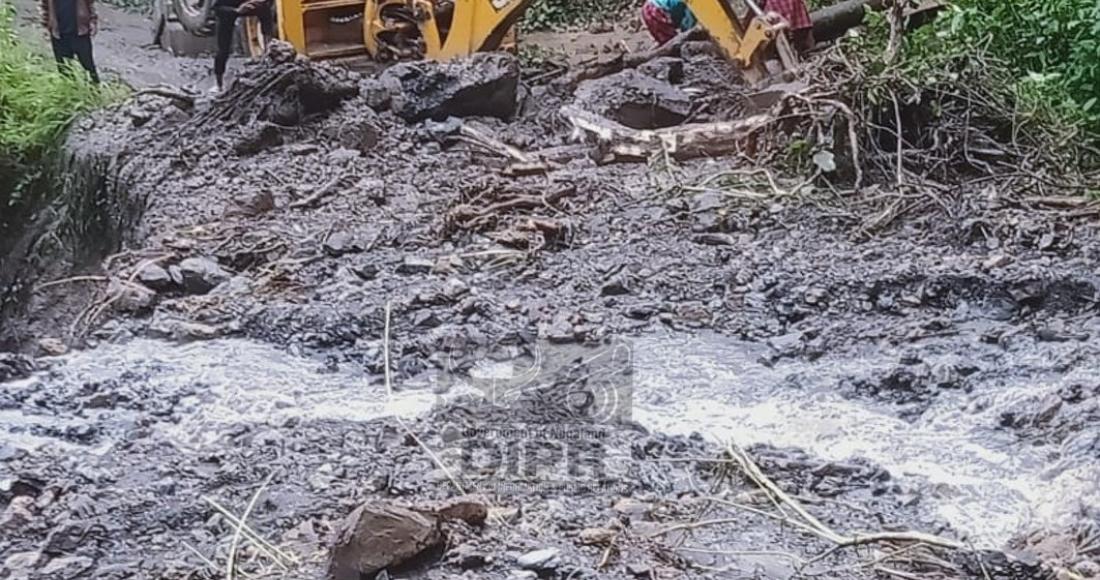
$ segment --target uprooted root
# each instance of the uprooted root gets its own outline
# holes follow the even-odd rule
[[[188,126],[200,130],[214,120],[243,125],[259,122],[268,122],[284,126],[298,125],[309,116],[332,111],[344,101],[358,95],[359,89],[355,76],[346,69],[309,62],[296,56],[292,47],[284,43],[274,41],[261,61],[245,68],[228,91],[208,109],[190,120]]]

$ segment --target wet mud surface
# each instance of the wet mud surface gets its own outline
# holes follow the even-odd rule
[[[337,522],[363,501],[392,500],[413,505],[457,495],[453,476],[431,452],[463,451],[455,432],[548,424],[604,434],[569,446],[609,471],[559,476],[550,490],[464,466],[461,484],[490,483],[482,491],[496,511],[485,526],[451,523],[441,554],[393,577],[889,578],[871,548],[830,551],[831,544],[763,513],[771,501],[721,458],[730,437],[743,441],[764,472],[830,526],[845,533],[917,530],[959,540],[974,549],[953,550],[937,564],[894,556],[887,567],[915,577],[1044,578],[1040,560],[1088,574],[1097,559],[1097,299],[1095,214],[1061,209],[1038,211],[986,192],[963,192],[871,233],[856,208],[824,187],[792,195],[789,184],[729,159],[596,166],[557,109],[572,100],[552,87],[523,83],[516,117],[406,122],[390,111],[393,87],[380,79],[276,57],[247,67],[225,97],[193,103],[151,94],[82,123],[70,138],[76,154],[109,161],[109,182],[142,208],[121,252],[108,261],[91,303],[69,308],[64,283],[36,293],[15,332],[41,355],[67,340],[91,350],[40,360],[34,375],[24,359],[1,360],[0,415],[8,417],[0,442],[0,547],[9,576],[32,578],[222,578],[235,527],[204,496],[240,515],[264,479],[274,473],[248,520],[283,556],[242,544],[241,569],[256,577],[321,578]],[[623,337],[654,342],[629,368],[639,369],[629,420],[603,424],[569,414],[568,386],[600,370],[582,362],[538,373],[518,402],[486,404],[480,375],[487,361],[533,358],[540,349],[594,349]],[[722,63],[703,53],[685,59],[682,92],[693,97],[692,121],[721,120],[738,104],[738,94],[700,98],[729,81]],[[478,134],[555,162],[550,171],[530,176]],[[655,359],[674,368],[652,389],[643,372]],[[383,376],[387,354],[395,377],[389,395]]]

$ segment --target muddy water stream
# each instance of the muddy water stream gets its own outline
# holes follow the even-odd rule
[[[1049,446],[1025,444],[997,426],[1000,417],[1024,399],[1074,381],[1073,373],[1039,380],[978,382],[969,389],[942,390],[919,414],[900,414],[901,405],[857,394],[844,386],[851,377],[872,374],[895,366],[900,354],[887,347],[860,357],[824,358],[812,363],[781,360],[764,365],[769,347],[705,335],[675,335],[635,339],[633,418],[651,429],[677,434],[698,432],[719,443],[732,439],[745,446],[759,443],[799,448],[830,461],[865,458],[890,471],[896,483],[935,512],[935,516],[983,545],[1000,546],[1017,531],[1057,524],[1081,502],[1100,501],[1097,483],[1100,466],[1084,457],[1075,458]],[[150,424],[182,450],[208,451],[232,424],[286,425],[288,420],[364,421],[391,413],[409,417],[424,413],[441,398],[430,388],[404,388],[388,403],[383,381],[291,354],[271,346],[238,339],[225,339],[181,345],[142,339],[100,347],[53,360],[52,369],[4,386],[9,393],[30,393],[22,406],[0,411],[0,448],[33,450],[42,446],[68,446],[102,456],[111,452],[116,436],[137,423]],[[81,400],[56,414],[38,414],[35,402],[42,397]],[[119,397],[139,404],[102,403]],[[157,411],[163,401],[170,401],[170,412]]]

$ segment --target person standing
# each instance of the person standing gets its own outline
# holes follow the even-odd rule
[[[271,0],[215,0],[215,28],[217,44],[214,66],[216,84],[213,91],[221,92],[224,88],[224,78],[228,61],[232,51],[234,34],[236,29],[236,23],[239,17],[253,16],[259,19],[262,31],[266,41],[273,37],[274,29],[274,21]]]
[[[805,54],[813,48],[815,44],[812,19],[805,0],[762,0],[761,7],[765,12],[777,14],[783,18],[789,26],[788,33],[793,48],[801,54]]]
[[[73,59],[77,60],[90,77],[93,83],[99,84],[99,77],[94,61],[92,41],[98,30],[98,18],[93,0],[39,0],[44,25],[50,35],[54,55],[60,70],[66,73],[65,61]]]

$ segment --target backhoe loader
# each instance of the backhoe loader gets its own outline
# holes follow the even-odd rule
[[[292,44],[298,52],[314,59],[367,57],[377,61],[416,59],[446,60],[482,51],[498,50],[516,41],[515,29],[518,21],[534,0],[275,0],[278,37]],[[686,0],[699,23],[732,62],[741,68],[747,80],[756,84],[769,77],[764,63],[766,54],[775,56],[785,71],[795,67],[798,60],[782,33],[785,23],[765,15],[753,0]],[[213,0],[173,0],[176,16],[184,27],[196,34],[209,34]],[[264,41],[257,22],[250,18],[244,24],[247,48],[254,56],[262,52]]]

